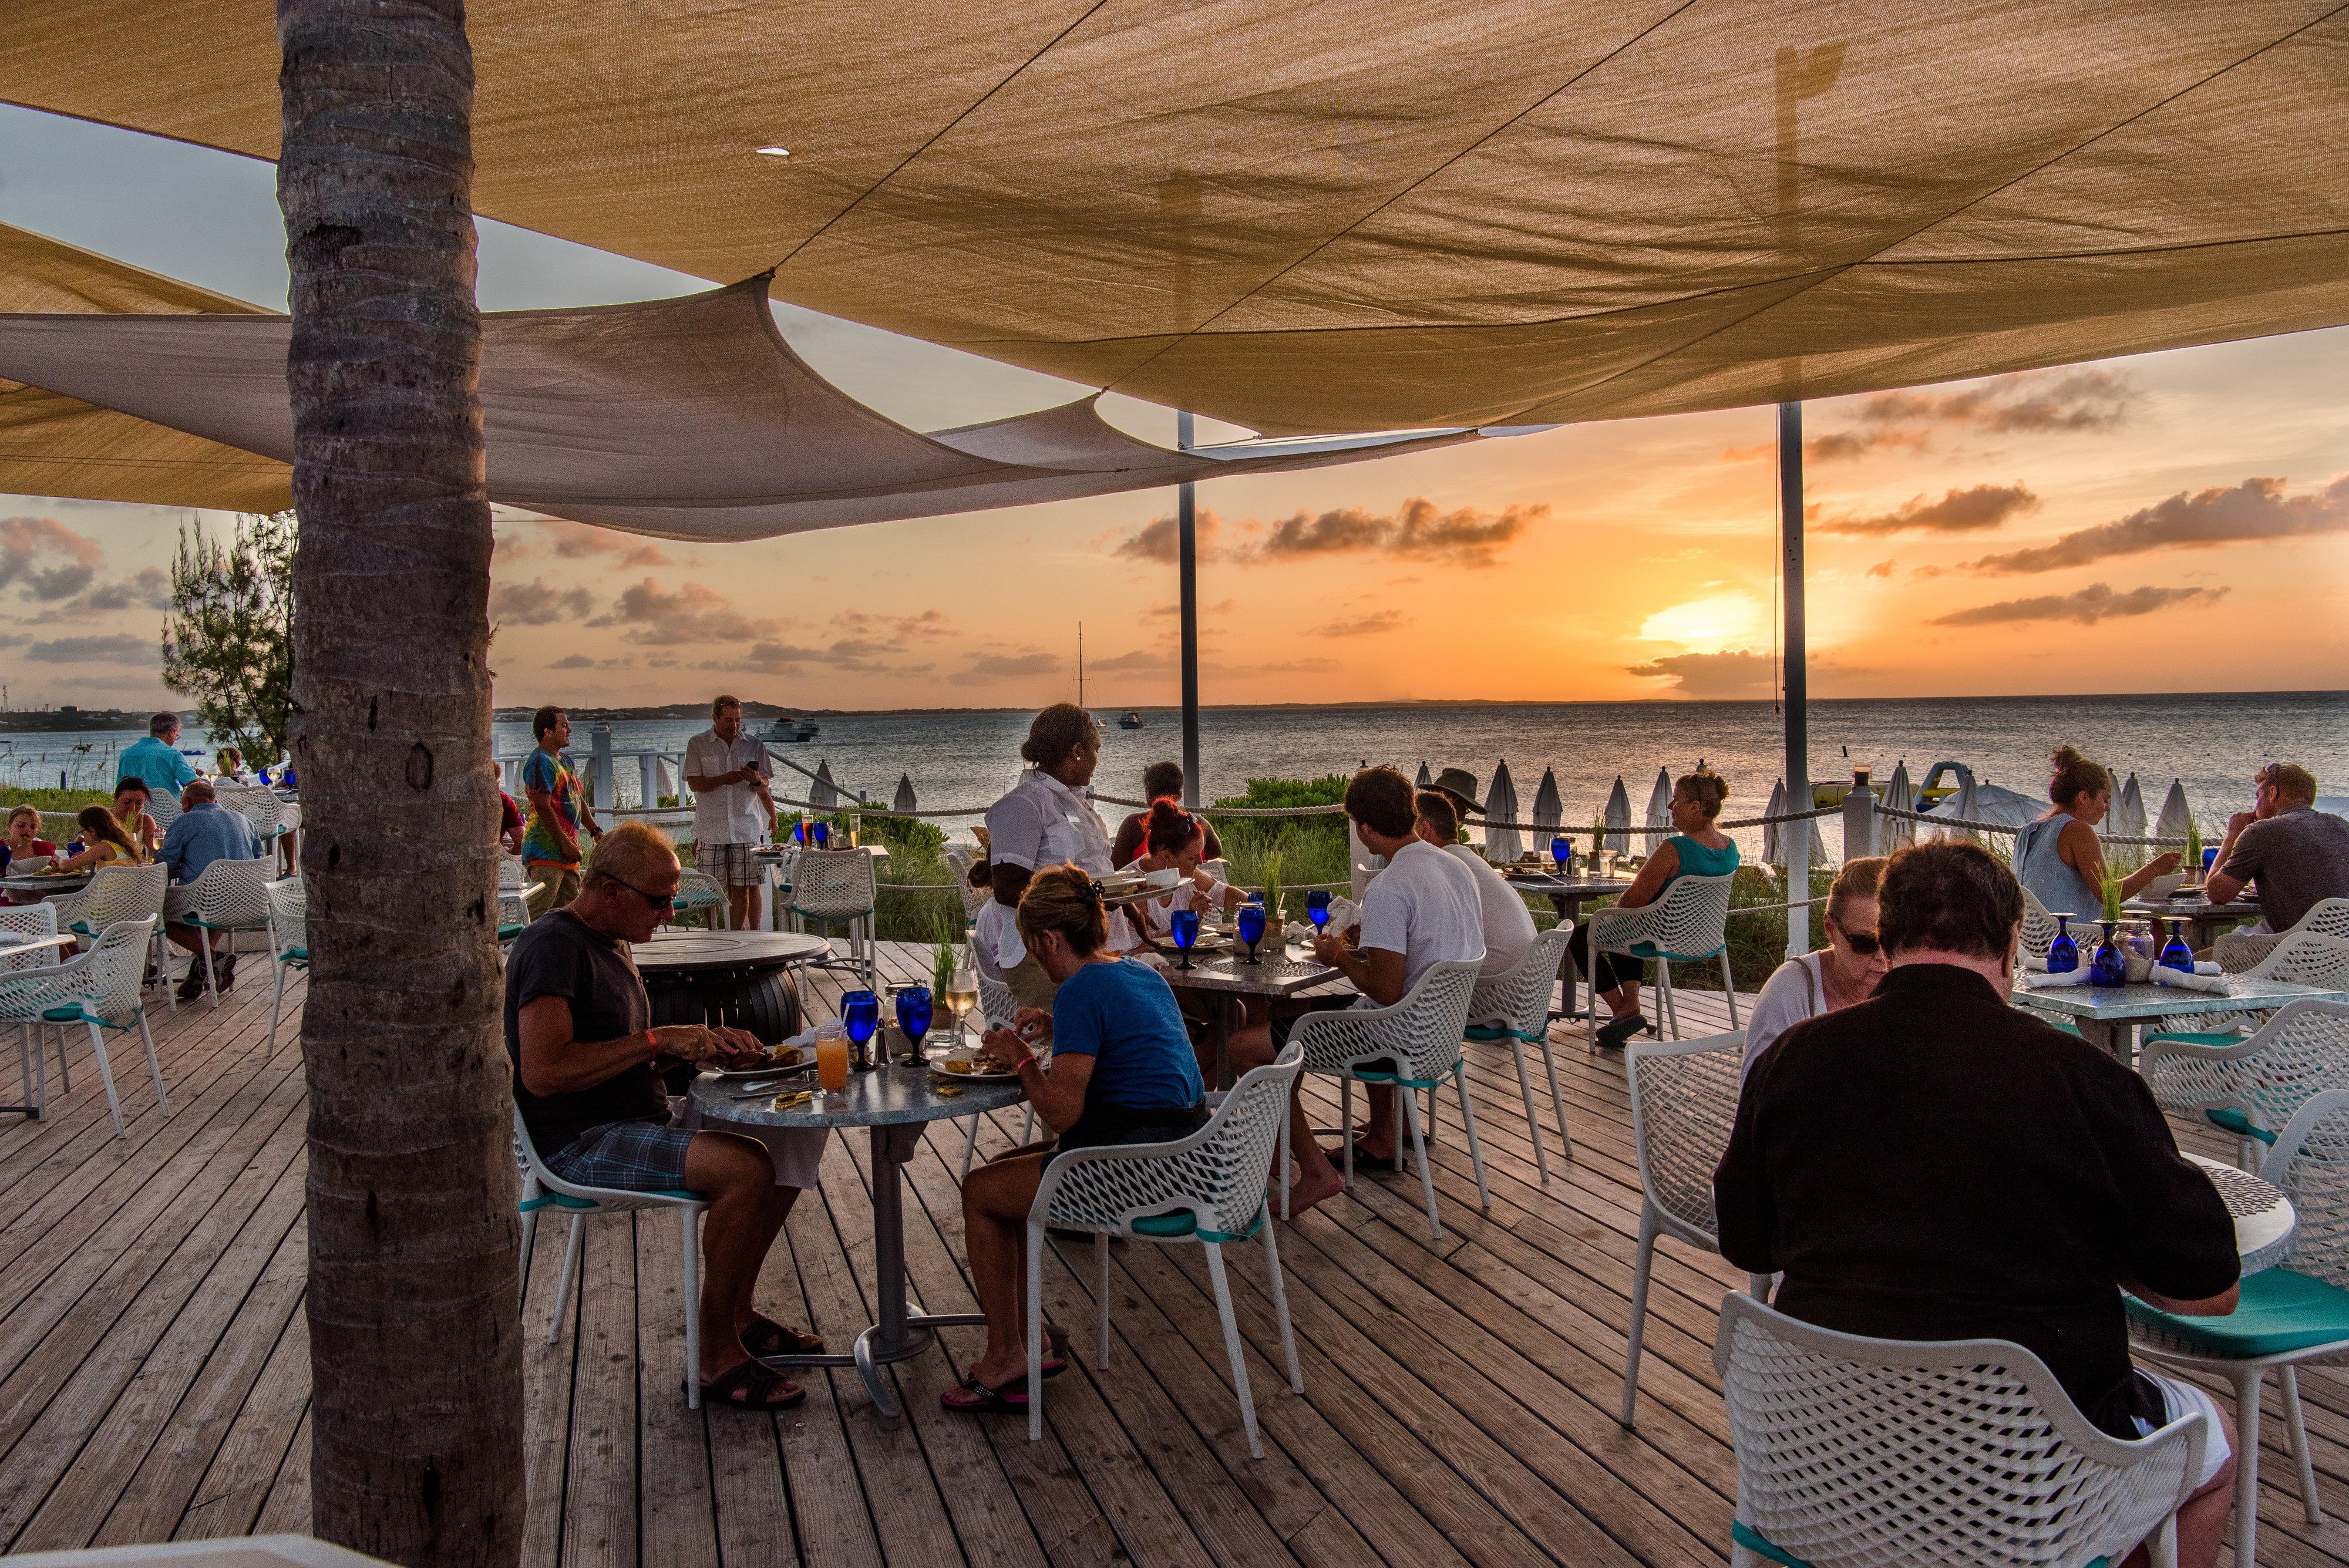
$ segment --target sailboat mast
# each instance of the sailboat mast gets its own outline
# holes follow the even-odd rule
[[[1077,668],[1077,703],[1080,708],[1085,707],[1085,696],[1083,663],[1082,626],[1081,622],[1078,628]]]

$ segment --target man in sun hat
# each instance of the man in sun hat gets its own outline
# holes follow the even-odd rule
[[[1485,808],[1478,793],[1475,774],[1458,767],[1445,767],[1432,782],[1428,787],[1451,798],[1464,822],[1470,815],[1483,816]]]

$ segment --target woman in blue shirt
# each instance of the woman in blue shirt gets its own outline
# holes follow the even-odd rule
[[[1025,1409],[1026,1355],[1023,1296],[1025,1231],[1046,1164],[1056,1152],[1075,1147],[1172,1141],[1197,1130],[1206,1121],[1203,1080],[1173,992],[1154,969],[1107,951],[1108,920],[1100,884],[1073,864],[1038,872],[1021,892],[1017,916],[1020,938],[1056,987],[1051,1012],[1023,1008],[1016,1029],[988,1032],[986,1052],[1016,1070],[1027,1096],[1058,1138],[1011,1151],[969,1174],[962,1191],[973,1287],[988,1323],[987,1349],[957,1387],[941,1396],[947,1409],[979,1412]],[[1032,1055],[1029,1041],[1049,1023],[1053,1058],[1048,1074]],[[1055,1354],[1044,1362],[1047,1376],[1062,1367],[1060,1334],[1053,1334]]]
[[[1630,909],[1651,905],[1683,875],[1717,876],[1733,873],[1740,862],[1736,844],[1714,826],[1726,797],[1723,777],[1701,765],[1697,771],[1676,780],[1668,812],[1676,833],[1653,851],[1630,887],[1618,900],[1617,907]],[[1637,958],[1603,952],[1598,956],[1596,985],[1613,1017],[1598,1030],[1598,1044],[1619,1050],[1633,1033],[1651,1027],[1638,1007],[1643,963]],[[1577,928],[1568,949],[1580,972],[1591,973],[1587,925]]]

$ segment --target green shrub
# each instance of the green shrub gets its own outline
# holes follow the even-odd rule
[[[1278,882],[1287,890],[1319,884],[1344,884],[1350,878],[1347,819],[1340,813],[1298,817],[1222,817],[1214,820],[1237,886],[1262,887],[1268,870],[1277,867]],[[1288,808],[1341,804],[1349,778],[1332,774],[1310,780],[1253,778],[1244,794],[1218,798],[1213,805],[1226,808]]]

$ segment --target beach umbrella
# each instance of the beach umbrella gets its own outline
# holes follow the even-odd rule
[[[1629,830],[1630,824],[1630,808],[1623,779],[1619,774],[1615,779],[1604,810],[1608,846],[1619,853],[1630,853],[1632,846]],[[1648,852],[1652,846],[1644,844],[1640,847],[1642,853]]]
[[[2191,811],[2180,781],[2174,778],[2155,823],[2154,833],[2156,836],[2183,840],[2193,819]]]
[[[1546,766],[1535,800],[1530,819],[1546,842],[1537,845],[1537,848],[1547,848],[1546,839],[1557,834],[1563,823],[1562,796],[1555,777],[1554,769]]]
[[[1671,832],[1669,807],[1673,791],[1668,770],[1661,767],[1648,803],[1644,826],[1652,830],[1661,830],[1649,835],[1648,843],[1651,849]]]
[[[2132,771],[2116,794],[2109,815],[2108,825],[2113,834],[2121,836],[2143,836],[2146,833],[2146,813],[2137,775]]]
[[[1961,773],[1960,790],[1936,808],[1936,815],[1961,821],[1975,821],[1980,806],[1977,784],[1971,772]],[[1979,835],[1971,828],[1944,828],[1944,835],[1977,843],[1981,842]]]
[[[1882,805],[1896,810],[1912,812],[1916,810],[1914,787],[1903,759],[1897,765],[1883,792]],[[1915,825],[1904,819],[1885,816],[1880,818],[1878,844],[1888,853],[1899,846],[1915,841]]]
[[[815,809],[822,811],[836,810],[839,797],[836,784],[829,771],[828,759],[820,763],[812,784],[809,798]]]
[[[1518,805],[1512,778],[1503,759],[1498,763],[1485,801],[1485,815],[1489,821],[1513,823],[1518,820]],[[1523,852],[1523,844],[1519,830],[1515,827],[1496,827],[1488,825],[1484,831],[1487,857],[1500,861],[1516,860]]]
[[[916,793],[908,774],[901,773],[901,778],[893,801],[893,810],[899,813],[913,813],[917,809]]]
[[[1422,790],[1428,789],[1432,784],[1432,774],[1428,763],[1423,760],[1418,771],[1415,782],[1415,788]]]
[[[1765,821],[1763,826],[1763,857],[1764,863],[1775,866],[1784,864],[1783,845],[1780,826],[1774,821]],[[1768,818],[1775,818],[1784,811],[1786,792],[1783,778],[1775,781],[1764,815]]]

